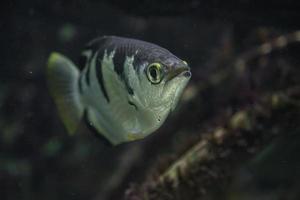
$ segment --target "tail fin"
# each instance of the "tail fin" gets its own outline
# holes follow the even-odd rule
[[[83,115],[83,106],[80,100],[80,94],[78,89],[79,71],[73,63],[67,58],[59,53],[53,52],[50,56],[48,60],[47,72],[48,84],[49,89],[52,96],[56,104],[61,118],[65,126],[70,134],[74,134],[80,122]]]

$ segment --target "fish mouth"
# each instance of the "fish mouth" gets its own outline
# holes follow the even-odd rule
[[[182,67],[178,67],[174,69],[171,71],[169,71],[169,73],[167,77],[167,81],[168,81],[178,76],[182,76],[188,78],[192,77],[191,76],[191,72],[189,67],[188,66],[184,66]]]

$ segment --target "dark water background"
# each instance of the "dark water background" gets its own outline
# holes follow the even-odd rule
[[[91,199],[95,200],[110,199],[143,199],[143,193],[149,194],[149,190],[130,189],[134,183],[137,188],[147,182],[148,176],[158,176],[159,172],[175,160],[190,146],[198,141],[201,134],[224,124],[233,113],[256,104],[261,94],[268,94],[299,86],[299,42],[293,43],[264,57],[259,56],[239,76],[233,70],[236,59],[256,46],[268,42],[277,37],[300,30],[300,5],[298,1],[268,1],[257,3],[245,0],[234,4],[216,0],[208,2],[198,0],[176,1],[165,0],[121,1],[72,1],[10,1],[1,7],[1,19],[0,28],[1,40],[0,95],[0,199],[7,200],[22,199],[26,200],[37,199],[49,200],[58,199],[71,200]],[[106,146],[87,130],[73,137],[69,137],[58,117],[56,109],[46,87],[45,70],[47,58],[52,51],[60,52],[77,62],[82,49],[87,42],[96,37],[103,35],[115,35],[136,38],[155,43],[168,49],[176,55],[187,60],[192,69],[193,76],[189,88],[190,93],[184,95],[183,100],[178,109],[157,132],[143,140],[112,148]],[[222,191],[222,199],[297,199],[299,195],[299,135],[278,146],[287,151],[276,150],[274,154],[263,161],[265,167],[258,167],[253,163],[253,171],[262,168],[257,174],[259,181],[249,181],[251,186],[242,178],[233,170],[231,178],[220,179],[221,188],[236,180],[237,188],[241,195],[237,198],[233,198],[232,192]],[[271,113],[267,127],[269,131],[276,124],[287,121],[283,132],[299,133],[299,97],[296,91],[295,107],[283,108],[275,114]],[[187,186],[178,192],[166,193],[154,190],[154,195],[150,199],[201,199],[214,199],[208,192],[203,193],[200,186],[203,183],[191,180],[193,187]],[[244,155],[232,160],[242,166],[255,155],[244,159]],[[271,172],[276,168],[273,163],[285,163],[279,171]],[[262,142],[262,147],[268,147],[269,143]],[[215,186],[212,184],[205,190],[209,191]]]

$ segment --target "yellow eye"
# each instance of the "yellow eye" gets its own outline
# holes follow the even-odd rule
[[[147,68],[147,76],[150,82],[154,84],[157,84],[161,82],[163,73],[162,72],[162,65],[159,63],[154,63],[150,64]]]

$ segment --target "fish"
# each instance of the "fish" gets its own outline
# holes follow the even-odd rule
[[[110,144],[115,145],[136,140],[142,139],[154,132],[164,123],[170,112],[174,110],[183,92],[191,77],[191,71],[187,62],[175,56],[171,52],[164,48],[152,43],[136,39],[114,36],[102,36],[93,40],[86,45],[77,65],[68,58],[60,53],[56,52],[51,53],[48,60],[46,73],[49,91],[54,100],[60,117],[68,132],[72,135],[76,132],[80,123],[84,121],[98,133],[101,137],[103,136]]]

